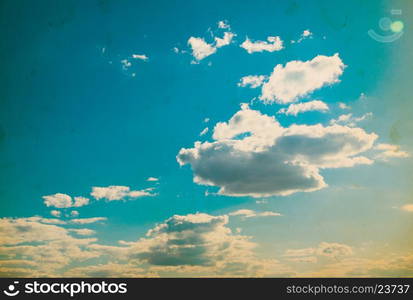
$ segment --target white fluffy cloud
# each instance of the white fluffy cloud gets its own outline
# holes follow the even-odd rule
[[[186,215],[175,215],[147,232],[146,237],[134,242],[123,242],[122,244],[127,246],[126,253],[128,260],[135,259],[151,265],[153,269],[162,272],[169,270],[177,271],[184,270],[186,274],[191,273],[199,273],[203,276],[222,276],[231,274],[231,276],[260,276],[280,272],[282,267],[274,260],[258,259],[253,250],[258,246],[251,241],[249,237],[233,233],[228,226],[228,215],[214,216],[202,213]]]
[[[238,86],[242,87],[246,87],[248,86],[252,88],[256,88],[262,85],[267,78],[267,76],[262,75],[256,76],[258,75],[248,75],[250,76],[245,76],[241,78],[239,84],[238,82]]]
[[[308,126],[304,125],[292,125],[286,128],[282,127],[275,118],[250,109],[247,104],[243,104],[242,109],[233,116],[229,121],[216,124],[213,135],[214,142],[196,142],[193,148],[181,149],[177,156],[177,160],[180,165],[190,164],[194,174],[194,182],[203,185],[220,187],[219,194],[233,196],[242,196],[263,197],[277,195],[283,196],[298,192],[309,192],[319,190],[327,185],[320,173],[320,169],[350,167],[359,164],[372,164],[372,160],[359,155],[372,148],[377,135],[373,133],[369,134],[362,129],[336,125],[324,127],[320,124]]]
[[[198,64],[202,60],[211,55],[217,52],[218,49],[222,47],[227,46],[231,44],[236,34],[232,32],[230,26],[227,21],[222,20],[217,23],[218,30],[221,32],[224,31],[222,37],[215,36],[214,32],[210,28],[208,31],[212,34],[213,42],[209,43],[202,37],[192,37],[192,36],[188,39],[187,43],[191,49],[191,53],[195,60],[190,63],[194,64]],[[174,50],[175,53],[185,53],[185,51],[181,51],[175,47]]]
[[[81,207],[89,204],[89,199],[85,197],[74,197],[74,200],[73,207]]]
[[[72,200],[71,196],[65,194],[59,193],[55,193],[57,194],[45,196],[41,197],[44,199],[44,204],[48,207],[53,206],[51,207],[62,208],[67,208],[72,206]]]
[[[152,189],[151,188],[142,190],[130,190],[130,187],[126,186],[109,186],[107,187],[93,187],[92,190],[91,195],[97,200],[103,199],[107,199],[108,201],[123,200],[130,198],[135,198],[147,196],[152,196],[156,195],[151,193]]]
[[[325,112],[329,110],[329,109],[328,105],[324,102],[319,100],[312,100],[314,101],[304,102],[305,103],[291,104],[287,107],[289,108],[284,108],[279,110],[278,113],[284,113],[282,114],[297,116],[297,114],[310,111],[316,111]]]
[[[252,42],[247,36],[246,40],[239,46],[246,50],[249,54],[251,54],[255,52],[261,52],[266,51],[270,52],[279,51],[283,49],[283,41],[277,36],[269,36],[266,41],[258,41]]]
[[[225,32],[223,38],[216,37],[214,38],[215,42],[215,47],[218,48],[229,45],[232,41],[235,35],[234,33],[230,32]]]
[[[262,217],[267,217],[282,216],[280,213],[271,211],[256,212],[256,211],[248,209],[240,209],[233,212],[229,213],[230,216],[240,216],[245,218]]]
[[[41,197],[44,199],[44,204],[48,207],[65,208],[76,207],[80,207],[89,204],[89,199],[84,197],[74,197],[74,201],[72,201],[72,197],[66,194],[61,193],[57,193],[55,194]]]
[[[194,37],[190,37],[188,40],[188,44],[191,48],[193,57],[198,61],[199,61],[213,54],[217,51],[217,48],[212,45],[208,43],[202,38]]]
[[[224,32],[223,38],[217,37],[214,38],[214,43],[207,43],[203,38],[195,37],[190,37],[188,40],[188,44],[192,50],[192,55],[198,62],[211,55],[217,52],[217,49],[226,46],[230,44],[235,36],[235,34],[231,32]]]
[[[148,231],[146,239],[142,239],[134,243],[130,243],[130,255],[143,260],[153,265],[209,265],[214,264],[224,256],[234,258],[244,251],[250,252],[256,245],[249,241],[247,237],[233,235],[230,229],[226,227],[228,220],[228,216],[213,216],[206,214],[198,213],[184,216],[176,215],[168,219],[154,228]]]
[[[338,54],[330,56],[319,55],[308,61],[290,61],[285,66],[278,64],[274,69],[267,82],[262,85],[262,92],[260,98],[263,101],[269,103],[275,102],[283,104],[293,102],[302,97],[326,85],[338,82],[345,66]]]

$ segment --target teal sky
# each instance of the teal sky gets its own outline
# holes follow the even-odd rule
[[[41,1],[2,1],[0,7],[2,67],[0,73],[0,212],[3,224],[0,230],[0,276],[11,276],[164,276],[413,276],[413,221],[412,158],[413,148],[412,59],[413,43],[411,17],[413,10],[410,1],[207,1]],[[240,110],[241,103],[249,103],[248,110],[275,118],[282,127],[321,125],[326,128],[343,115],[353,115],[336,126],[358,128],[367,134],[375,133],[378,137],[361,155],[369,159],[371,163],[337,168],[316,166],[327,186],[308,192],[300,190],[289,195],[229,195],[218,191],[222,186],[216,181],[240,179],[240,190],[263,185],[261,178],[267,177],[259,166],[237,169],[229,159],[211,167],[207,158],[196,160],[212,183],[208,186],[194,182],[195,164],[188,161],[181,167],[177,160],[181,149],[193,148],[195,142],[213,142],[214,126],[219,122],[228,122]],[[327,82],[287,103],[275,99],[266,104],[260,98],[261,88],[240,87],[241,78],[250,75],[266,75],[267,82],[276,65],[284,66],[291,61],[310,61],[318,56],[333,57],[336,53],[345,66],[335,82]],[[173,215],[186,216],[188,225],[199,224],[187,216],[196,213],[208,214],[205,225],[214,237],[222,227],[233,230],[224,237],[249,249],[248,259],[235,262],[233,252],[223,261],[214,256],[204,231],[185,232],[184,236],[202,240],[201,244],[175,236]],[[226,32],[235,34],[229,45],[214,48],[217,52],[197,61],[187,40],[194,36],[211,45]],[[89,198],[88,205],[64,208],[45,205],[46,197],[58,193]],[[250,53],[240,46],[248,37],[252,42],[265,41],[272,36],[280,37],[283,49]],[[93,187],[125,186],[147,195],[137,197],[124,194],[116,199],[91,195]],[[328,106],[328,111],[310,111],[292,115],[277,113],[280,109],[318,99]],[[27,245],[34,247],[42,245],[60,258],[72,250],[69,261],[52,263],[22,250]],[[163,235],[200,251],[188,262],[169,244],[155,244]],[[65,249],[61,238],[47,236],[47,230],[63,232],[80,244],[78,249]],[[378,24],[385,17],[402,22],[403,27],[385,31]],[[384,37],[402,33],[394,42],[380,42],[368,35],[369,29]],[[83,225],[73,224],[73,219],[103,217],[107,220]],[[169,224],[169,229],[144,237],[156,224]],[[234,143],[253,133],[247,130],[231,137]],[[266,271],[251,273],[252,265],[266,265]],[[92,229],[94,234],[77,234],[72,229]],[[247,236],[256,247],[252,250],[241,242]],[[289,175],[280,170],[275,172],[284,182]],[[309,156],[319,154],[301,144]],[[27,219],[34,216],[61,221]],[[286,141],[285,156],[293,151]],[[321,72],[306,79],[322,78]],[[153,246],[141,246],[144,238]],[[341,136],[332,138],[341,146]],[[301,36],[306,29],[311,33],[307,36]],[[133,55],[145,55],[147,59],[138,58]],[[210,131],[200,136],[206,126]],[[119,240],[135,244],[127,246]],[[69,215],[76,210],[80,216]],[[241,158],[240,165],[248,164]],[[262,166],[273,163],[271,159]]]

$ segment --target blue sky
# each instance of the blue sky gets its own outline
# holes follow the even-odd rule
[[[94,276],[222,276],[394,276],[411,275],[412,223],[413,202],[411,190],[413,109],[411,101],[412,39],[409,17],[413,9],[408,1],[336,1],[208,1],[153,1],[149,3],[129,1],[3,1],[0,7],[3,42],[0,47],[4,60],[1,73],[0,105],[1,181],[0,189],[2,221],[0,275],[5,276]],[[74,251],[69,260],[53,264],[22,250],[24,246],[40,244],[60,258],[63,252]],[[186,261],[168,244],[157,244],[163,237],[196,248],[207,257],[193,254],[193,260]],[[180,157],[181,149],[196,149],[195,141],[219,147],[196,158]],[[327,111],[316,108],[290,115],[279,111],[316,100],[327,106]],[[215,257],[215,239],[235,243],[224,262]],[[379,42],[367,34],[370,29],[385,37],[402,33],[401,37],[390,43]],[[177,235],[179,221],[189,226],[187,236],[202,241],[204,247]],[[256,150],[238,151],[252,135],[254,147],[264,146],[265,159]],[[385,31],[378,24],[386,17],[404,26]],[[263,76],[258,87],[243,86],[242,81],[247,76]],[[255,115],[245,127],[230,119],[237,114],[245,121],[245,113]],[[343,167],[338,164],[361,155],[365,162]],[[234,260],[237,243],[247,253],[242,262]],[[68,197],[86,197],[89,203],[75,207]],[[95,217],[107,219],[80,225],[71,220]],[[77,245],[75,249],[64,249],[60,234]],[[221,46],[215,41],[226,33],[232,37]],[[313,179],[311,192],[298,182]],[[272,128],[262,127],[260,121],[273,119]],[[256,155],[265,161],[259,166],[249,157]],[[292,61],[298,62],[300,70],[288,71]],[[322,127],[322,138],[313,136],[317,125]],[[203,48],[190,43],[191,37],[201,41]],[[312,150],[305,145],[307,139],[316,141]],[[327,155],[320,154],[330,146],[335,150]],[[19,231],[23,225],[32,228],[26,233]],[[291,183],[297,189],[292,192],[285,187]],[[94,231],[80,233],[74,229],[89,229]],[[279,37],[279,45],[267,37]],[[254,50],[244,44],[248,40],[253,44]],[[298,139],[293,143],[288,139],[291,134]],[[130,194],[120,186],[140,193]],[[265,101],[264,88],[271,93]],[[226,139],[217,139],[218,134],[227,135]],[[205,54],[197,59],[197,49]],[[298,162],[299,167],[283,167]],[[93,187],[107,188],[97,193]],[[218,122],[226,129],[219,132]],[[118,193],[110,199],[109,191]],[[152,228],[152,235],[144,236]]]

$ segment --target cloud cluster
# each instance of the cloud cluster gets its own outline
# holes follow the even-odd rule
[[[72,197],[66,194],[60,193],[56,193],[56,194],[45,196],[43,196],[44,202],[45,205],[49,207],[63,208],[78,207],[84,206],[89,204],[89,199],[84,197],[75,197],[72,201]],[[56,212],[53,213],[56,214]]]
[[[283,49],[283,42],[280,37],[276,36],[269,36],[268,38],[267,36],[267,41],[257,41],[253,42],[247,37],[245,41],[239,46],[244,49],[250,54],[254,53],[255,52],[261,52],[265,51],[270,52],[279,51]]]
[[[238,229],[235,234],[228,226],[229,216],[225,215],[214,216],[202,213],[183,215],[174,215],[150,229],[144,237],[132,242],[120,241],[118,245],[106,245],[97,243],[97,239],[81,237],[95,234],[94,230],[83,228],[67,228],[61,225],[62,220],[37,217],[23,218],[0,218],[0,277],[9,277],[148,277],[169,276],[198,277],[202,276],[213,277],[249,277],[267,276],[276,277],[299,276],[411,276],[413,272],[411,255],[392,255],[381,260],[369,259],[361,259],[354,256],[354,248],[348,245],[339,243],[322,242],[317,247],[298,249],[288,249],[281,258],[284,263],[271,259],[265,259],[258,257],[255,251],[258,245],[251,241],[251,236],[241,235]],[[284,262],[292,262],[296,267],[300,263],[320,263],[319,270],[311,273],[301,273]],[[230,215],[250,217],[265,215],[249,210],[238,210]],[[100,263],[96,265],[96,258]]]
[[[214,142],[196,142],[193,148],[182,148],[177,155],[177,160],[180,165],[190,165],[194,173],[194,182],[203,185],[220,187],[219,194],[231,196],[243,196],[262,197],[278,195],[283,196],[298,192],[308,192],[315,191],[327,186],[320,173],[320,169],[350,167],[359,164],[372,164],[372,160],[360,155],[362,153],[372,148],[377,135],[373,133],[369,134],[362,129],[336,125],[326,127],[320,124],[314,125],[293,125],[285,128],[280,125],[276,119],[251,109],[245,104],[229,121],[216,124],[213,135]]]
[[[78,262],[99,256],[100,254],[87,248],[89,245],[97,240],[94,238],[76,238],[70,235],[69,230],[57,225],[46,223],[48,220],[38,217],[33,217],[29,218],[0,218],[0,255],[2,258],[0,265],[0,276],[33,276],[37,277],[42,276],[58,276],[61,269],[73,262]],[[83,230],[79,233],[92,233]]]
[[[276,65],[268,80],[262,84],[261,94],[260,99],[267,103],[271,103],[276,102],[282,104],[294,102],[298,99],[305,96],[314,91],[324,86],[338,82],[339,78],[342,74],[345,66],[338,54],[330,56],[319,55],[308,61],[290,61],[284,65],[280,64]],[[255,84],[255,88],[261,85],[261,84]]]
[[[311,111],[316,111],[325,112],[329,110],[329,109],[328,105],[324,102],[319,100],[312,100],[314,101],[304,102],[305,103],[291,104],[287,107],[289,108],[283,108],[278,111],[278,113],[282,113],[283,114],[296,116],[300,113]]]
[[[79,277],[90,276],[133,277],[156,276],[167,273],[198,276],[263,276],[273,274],[286,274],[288,268],[271,259],[261,259],[256,256],[254,250],[258,246],[247,236],[234,233],[228,226],[228,215],[214,216],[201,213],[184,215],[175,215],[154,227],[147,232],[146,236],[133,242],[120,241],[118,246],[98,244],[96,238],[78,238],[71,235],[84,236],[94,235],[95,231],[85,228],[66,228],[57,225],[44,223],[43,219],[39,217],[14,219],[10,218],[0,219],[0,255],[4,258],[0,265],[0,276],[75,276]],[[88,259],[99,257],[103,263],[97,265]],[[75,263],[83,262],[81,268]]]

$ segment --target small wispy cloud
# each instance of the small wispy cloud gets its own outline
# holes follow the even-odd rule
[[[105,217],[92,217],[90,218],[85,218],[71,219],[69,222],[73,224],[89,224],[98,222],[102,221],[106,221],[108,219]]]
[[[240,216],[245,218],[262,217],[267,217],[282,216],[280,213],[271,211],[256,212],[256,211],[248,209],[240,209],[229,213],[230,216]]]
[[[149,57],[144,54],[134,54],[131,56],[135,59],[138,59],[144,61],[148,61]]]
[[[202,136],[206,134],[207,132],[208,134],[209,128],[207,127],[203,129],[199,135]]]
[[[344,110],[345,109],[351,109],[351,107],[346,104],[342,102],[339,103],[339,108]]]
[[[359,117],[355,117],[352,113],[340,115],[337,119],[334,119],[330,120],[330,125],[344,125],[348,126],[353,127],[357,126],[358,123],[369,119],[373,117],[373,113],[372,112],[368,112]]]
[[[313,34],[309,29],[305,29],[307,30],[304,30],[300,36],[300,37],[297,41],[293,40],[291,40],[291,43],[300,43],[304,40],[310,38],[312,38]]]
[[[159,181],[159,178],[153,177],[149,177],[145,180],[151,182],[155,182]]]
[[[122,66],[122,69],[126,71],[127,70],[132,66],[131,62],[127,59],[124,59],[120,61]]]
[[[402,151],[398,145],[388,144],[383,143],[376,145],[373,150],[377,150],[379,152],[375,157],[376,159],[380,159],[381,160],[386,161],[390,158],[405,158],[410,157],[409,153],[405,151]]]

